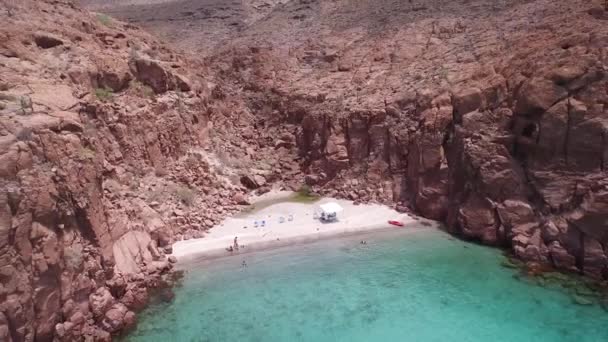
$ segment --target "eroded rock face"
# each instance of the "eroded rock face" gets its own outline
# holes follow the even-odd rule
[[[206,231],[247,203],[247,188],[239,182],[240,177],[249,174],[256,187],[267,192],[272,182],[296,188],[300,171],[295,158],[295,137],[285,129],[252,128],[253,117],[242,102],[228,99],[221,86],[212,82],[203,63],[175,52],[135,26],[82,10],[71,0],[25,0],[0,8],[0,75],[0,230],[0,341],[111,341],[112,337],[135,324],[135,312],[145,308],[153,289],[170,287],[174,279],[170,276],[176,259],[168,257],[173,241],[204,236]],[[163,290],[165,300],[172,299],[170,291]]]
[[[160,61],[145,57],[137,57],[131,61],[133,71],[137,79],[144,84],[150,87],[157,93],[163,93],[169,90],[191,91],[191,86],[187,78],[179,74],[172,71]]]
[[[111,335],[134,324],[134,313],[145,306],[152,288],[167,286],[166,275],[175,260],[166,258],[173,240],[199,237],[246,201],[246,190],[267,191],[273,183],[296,190],[305,182],[317,192],[362,202],[375,201],[444,221],[448,231],[466,238],[511,248],[518,257],[601,278],[607,276],[608,193],[605,172],[607,158],[607,59],[608,34],[604,11],[581,0],[562,2],[543,0],[500,3],[478,0],[464,2],[426,1],[423,9],[412,9],[413,3],[399,2],[365,15],[369,20],[394,29],[372,37],[361,31],[359,17],[347,21],[346,28],[311,19],[307,25],[284,25],[280,13],[273,13],[263,25],[255,25],[202,64],[183,58],[133,26],[116,21],[105,23],[66,0],[12,2],[10,11],[1,11],[0,54],[0,189],[0,230],[0,338],[15,341],[47,341],[111,340]],[[350,7],[338,0],[306,13],[328,18],[352,15]],[[301,11],[293,3],[286,4],[286,10]],[[256,44],[262,36],[271,46]],[[284,26],[295,30],[286,36]]]
[[[496,25],[477,20],[487,14],[484,0],[460,4],[430,1],[424,17],[404,4],[394,5],[404,16],[381,16],[395,28],[406,27],[370,40],[353,25],[349,33],[311,21],[311,26],[332,34],[314,36],[316,40],[282,40],[279,33],[269,35],[290,47],[287,54],[276,46],[240,50],[233,45],[228,63],[225,54],[213,60],[223,72],[251,85],[250,99],[257,104],[262,93],[275,111],[266,120],[281,118],[283,124],[296,125],[293,129],[307,183],[319,192],[360,201],[378,201],[446,222],[446,230],[466,238],[511,248],[518,257],[535,262],[548,262],[561,269],[573,270],[598,278],[606,277],[607,216],[606,175],[608,116],[608,76],[606,47],[608,31],[599,6],[578,1],[557,5],[541,0],[512,3],[491,15]],[[515,26],[543,12],[570,24],[568,28],[547,22],[545,29],[532,28],[524,33]],[[326,15],[350,16],[337,4],[317,9]],[[441,15],[447,6],[459,19],[449,19]],[[309,28],[294,28],[290,37],[296,37]],[[256,37],[259,32],[254,29],[243,34]],[[271,23],[278,26],[282,19],[273,17]],[[366,20],[381,20],[370,13]]]
[[[117,271],[124,273],[136,273],[139,269],[138,265],[154,259],[153,255],[150,250],[154,248],[150,235],[147,232],[129,231],[114,243],[113,248],[113,254]]]
[[[135,324],[134,310],[140,310],[147,304],[149,288],[169,286],[173,262],[167,261],[167,247],[179,236],[201,234],[236,207],[232,197],[245,190],[219,177],[211,167],[211,152],[205,153],[202,147],[208,142],[210,103],[202,88],[192,89],[201,81],[184,77],[182,71],[192,67],[192,61],[183,59],[140,30],[118,21],[106,25],[95,15],[80,9],[71,1],[27,1],[12,3],[9,12],[0,8],[0,71],[0,270],[0,341],[110,341],[113,335]],[[156,58],[129,68],[135,57],[153,50]]]

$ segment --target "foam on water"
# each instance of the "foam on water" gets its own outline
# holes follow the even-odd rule
[[[412,232],[401,231],[322,241],[310,244],[192,263],[181,287],[175,290],[175,299],[172,303],[154,305],[141,314],[137,329],[124,340],[132,342],[203,341],[315,341],[479,341],[592,342],[608,341],[608,313],[598,306],[579,306],[563,291],[530,285],[513,278],[516,271],[500,267],[500,251],[455,240],[441,232],[429,229]],[[367,245],[360,245],[361,238],[367,240]],[[241,267],[244,259],[248,266]]]

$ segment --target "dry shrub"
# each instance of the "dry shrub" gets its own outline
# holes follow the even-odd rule
[[[196,193],[192,190],[186,186],[180,185],[181,186],[176,186],[173,192],[177,199],[185,205],[190,206],[194,204],[196,197]]]
[[[105,26],[110,27],[112,26],[113,22],[112,18],[105,14],[100,14],[102,13],[96,15],[99,22]]]
[[[32,130],[29,128],[23,128],[17,133],[16,138],[20,141],[26,142],[32,140],[33,134]]]
[[[156,166],[155,169],[155,175],[158,177],[163,177],[167,175],[168,173],[168,171],[162,166]]]
[[[113,96],[113,91],[110,87],[107,87],[103,88],[96,88],[94,92],[96,97],[100,100],[104,102],[112,100]]]
[[[79,244],[76,244],[69,246],[64,249],[64,256],[63,254],[65,265],[66,263],[66,268],[72,271],[76,271],[80,269],[83,261],[83,247]]]

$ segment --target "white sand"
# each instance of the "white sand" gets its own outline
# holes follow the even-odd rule
[[[407,214],[399,213],[386,206],[380,205],[355,205],[350,201],[328,198],[324,198],[314,203],[283,202],[274,204],[253,213],[227,219],[219,225],[212,228],[204,238],[180,241],[173,245],[173,255],[177,257],[180,262],[199,257],[228,255],[307,241],[312,241],[327,237],[386,229],[407,229],[423,227],[419,221]],[[313,217],[319,205],[328,202],[338,202],[344,209],[338,216],[338,221],[331,223],[322,223]],[[289,192],[274,192],[258,198],[254,202],[289,196]],[[242,246],[238,252],[229,252],[225,249],[233,244],[234,237],[238,237],[238,243]],[[388,220],[396,220],[404,223],[404,227],[398,227],[388,224]],[[265,227],[254,228],[254,222],[265,220]],[[285,221],[280,224],[279,217],[284,217]],[[289,221],[289,214],[293,215],[293,220]]]

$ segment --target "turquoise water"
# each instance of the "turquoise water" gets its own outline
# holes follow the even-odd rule
[[[137,329],[125,339],[130,342],[203,341],[315,341],[510,341],[549,341],[608,342],[608,313],[598,306],[578,306],[563,291],[531,285],[513,278],[516,271],[499,266],[502,259],[499,251],[455,240],[441,232],[429,229],[409,233],[399,230],[378,234],[322,241],[316,243],[193,263],[183,281],[183,286],[175,290],[175,299],[172,303],[154,305],[142,313]],[[366,239],[367,245],[360,245],[360,239]],[[244,259],[248,267],[241,267]]]

